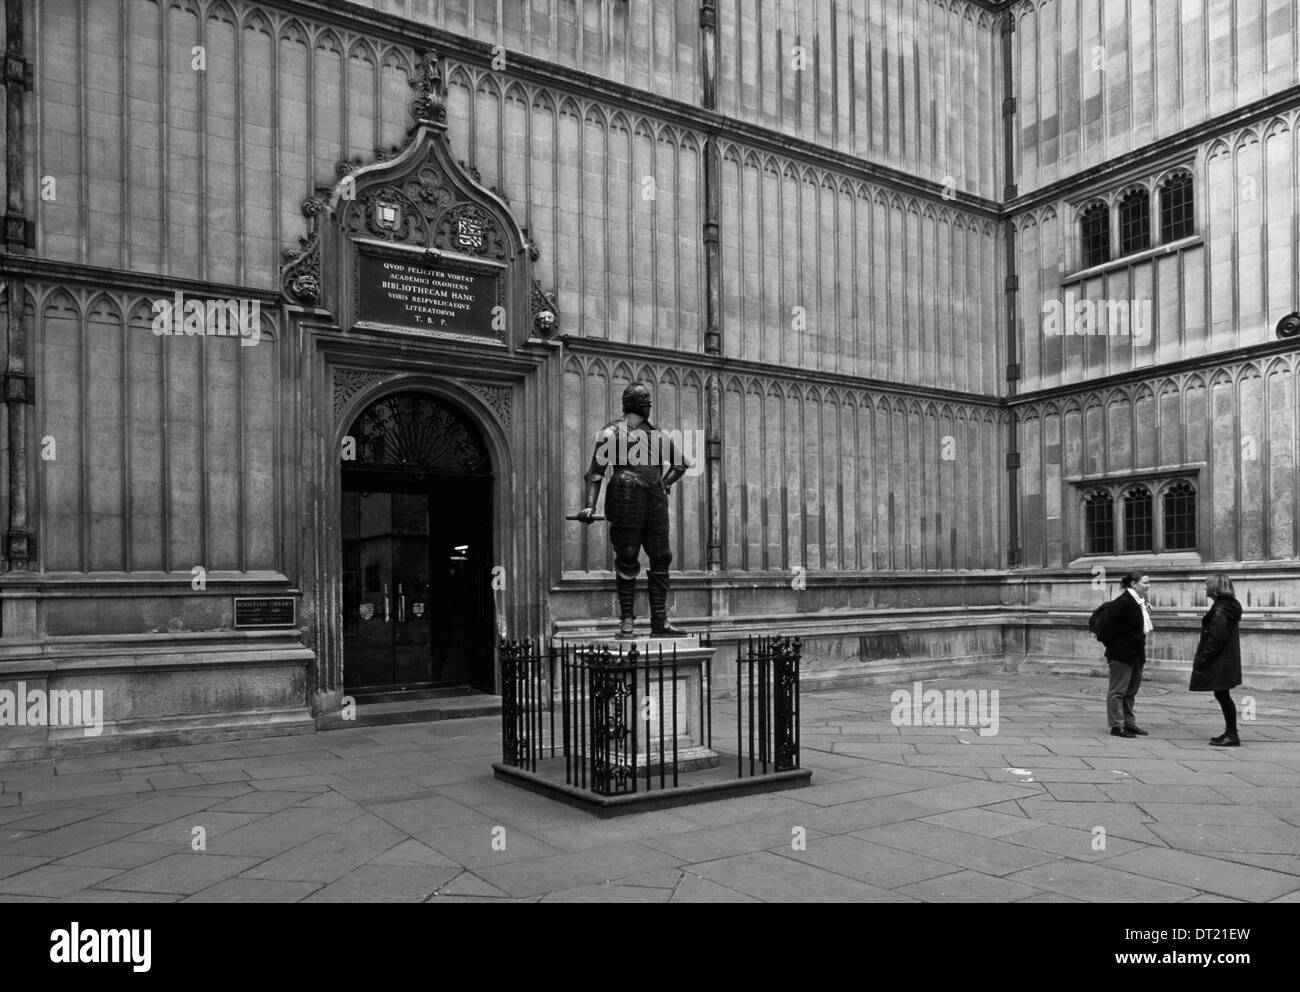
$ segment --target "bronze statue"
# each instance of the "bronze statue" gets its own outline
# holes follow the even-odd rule
[[[636,578],[640,570],[639,550],[644,546],[649,560],[648,579],[652,637],[683,637],[684,632],[667,624],[667,597],[672,556],[669,538],[668,491],[692,464],[679,450],[670,435],[656,428],[648,419],[652,405],[649,387],[639,381],[629,385],[622,395],[623,415],[606,426],[597,437],[596,447],[586,476],[584,506],[575,518],[589,525],[595,518],[595,503],[608,468],[614,468],[605,496],[605,516],[610,524],[610,541],[615,553],[616,583],[620,614],[619,639],[634,638],[634,602]]]

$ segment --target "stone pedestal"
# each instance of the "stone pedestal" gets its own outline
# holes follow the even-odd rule
[[[709,695],[708,674],[715,648],[702,646],[695,638],[642,638],[632,641],[608,639],[582,641],[583,646],[609,649],[611,669],[619,680],[624,721],[635,735],[635,763],[638,776],[658,774],[662,764],[666,773],[671,774],[675,746],[678,772],[719,766],[718,754],[709,747]],[[590,733],[578,742],[579,753],[586,756]],[[580,704],[588,706],[588,698],[584,695]],[[631,663],[634,647],[636,662]]]

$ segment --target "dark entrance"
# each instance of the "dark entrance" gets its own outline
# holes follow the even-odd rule
[[[442,687],[465,686],[494,692],[491,523],[492,479],[487,451],[476,428],[463,413],[431,395],[413,392],[384,397],[359,414],[348,433],[355,443],[355,459],[343,461],[341,511],[343,563],[344,687],[357,695],[423,693]]]

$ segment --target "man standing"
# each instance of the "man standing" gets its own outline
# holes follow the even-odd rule
[[[1109,664],[1109,685],[1107,697],[1107,712],[1111,735],[1125,737],[1147,736],[1147,732],[1136,725],[1134,714],[1134,700],[1140,686],[1145,662],[1145,637],[1153,628],[1147,598],[1150,586],[1148,573],[1134,571],[1125,575],[1121,581],[1123,590],[1106,611],[1099,631],[1106,646],[1105,656]]]
[[[605,515],[610,525],[610,541],[615,553],[616,584],[620,613],[619,639],[634,638],[634,602],[636,578],[640,570],[639,552],[643,546],[649,559],[648,580],[652,637],[681,637],[684,632],[669,625],[666,618],[671,554],[669,536],[668,491],[691,465],[668,436],[648,421],[652,405],[649,387],[639,381],[629,385],[622,395],[623,415],[606,426],[598,436],[595,450],[586,476],[584,505],[576,519],[591,524],[601,484],[610,466],[614,469],[605,496]]]

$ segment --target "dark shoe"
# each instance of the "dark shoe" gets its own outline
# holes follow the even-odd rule
[[[1226,733],[1220,738],[1212,739],[1210,742],[1211,746],[1232,747],[1239,747],[1240,743],[1239,736],[1235,733]]]
[[[676,638],[689,636],[687,632],[674,627],[665,620],[657,623],[652,619],[651,630],[651,637],[658,638]]]
[[[1137,736],[1132,730],[1126,728],[1112,727],[1109,733],[1113,736],[1129,738],[1133,738]]]
[[[1148,736],[1148,732],[1136,726],[1131,726],[1124,729],[1129,730],[1133,734],[1139,736]]]
[[[1228,739],[1230,733],[1226,731],[1224,733],[1210,739],[1209,743],[1215,745],[1222,745],[1224,741]]]

